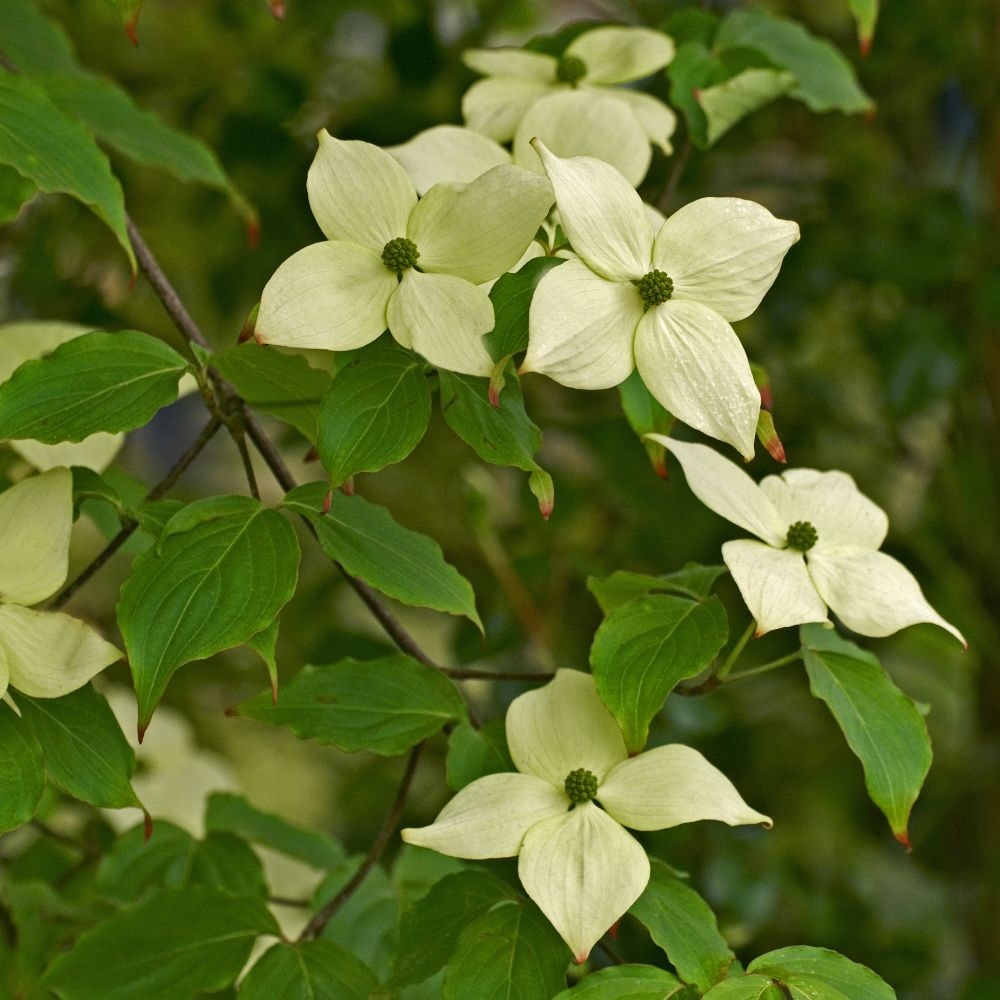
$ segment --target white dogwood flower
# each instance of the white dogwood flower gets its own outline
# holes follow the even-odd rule
[[[57,468],[23,481],[0,493],[0,697],[11,687],[30,697],[56,698],[76,690],[103,669],[123,656],[122,652],[99,636],[89,625],[61,612],[31,610],[29,606],[49,598],[66,581],[72,514],[72,476],[66,468]]]
[[[521,371],[537,371],[573,388],[604,389],[620,384],[637,368],[652,395],[677,418],[711,436],[730,443],[747,458],[752,457],[761,400],[744,349],[729,323],[752,314],[774,281],[786,252],[799,236],[796,223],[778,219],[757,203],[735,198],[702,198],[675,212],[654,235],[641,199],[624,178],[608,164],[588,157],[559,158],[539,143],[535,144],[553,186],[562,225],[579,259],[550,270],[539,283],[529,309],[529,348]]]
[[[694,749],[680,745],[661,746],[629,758],[620,728],[598,697],[592,675],[561,669],[545,687],[516,697],[507,712],[506,729],[511,756],[520,773],[490,774],[461,789],[429,827],[402,830],[403,840],[453,856],[472,859],[517,857],[521,883],[571,949],[577,962],[582,962],[605,931],[628,910],[646,887],[651,872],[645,851],[625,827],[640,831],[657,830],[708,818],[732,824],[771,824],[770,819],[747,806],[729,780]]]
[[[881,638],[913,624],[928,622],[947,630],[965,645],[961,632],[938,614],[926,600],[917,581],[900,562],[879,551],[888,531],[887,514],[859,491],[852,478],[844,472],[791,469],[755,483],[742,469],[707,447],[653,434],[647,436],[669,450],[680,462],[691,490],[706,507],[761,539],[729,541],[722,546],[722,556],[757,624],[757,635],[782,627],[811,622],[828,622],[827,607],[854,633]]]
[[[553,202],[546,178],[510,165],[499,165],[468,184],[437,184],[421,200],[402,167],[386,151],[365,142],[336,140],[324,131],[319,134],[319,149],[308,174],[307,189],[314,216],[328,240],[300,250],[280,266],[263,290],[254,336],[263,343],[341,351],[362,347],[378,338],[386,328],[402,346],[413,349],[439,368],[471,375],[488,375],[494,365],[481,339],[494,325],[492,304],[480,284],[499,277],[519,260]]]
[[[463,53],[465,65],[487,77],[471,86],[462,99],[463,116],[470,127],[500,142],[515,141],[520,125],[539,100],[556,93],[579,91],[592,98],[610,98],[614,103],[605,117],[606,126],[621,134],[626,145],[648,147],[651,142],[668,154],[672,151],[670,140],[677,122],[672,110],[653,96],[617,85],[643,79],[664,68],[673,58],[675,49],[672,39],[658,31],[639,27],[602,26],[584,31],[573,40],[560,58],[519,48],[473,49]],[[532,138],[531,132],[521,136],[524,144]],[[543,131],[534,132],[548,144]],[[585,152],[576,148],[566,154]]]

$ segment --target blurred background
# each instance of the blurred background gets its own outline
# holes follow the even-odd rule
[[[804,0],[759,5],[800,20],[844,51],[878,107],[868,118],[816,114],[783,99],[737,125],[711,152],[691,155],[670,208],[704,195],[747,196],[801,225],[802,236],[761,308],[736,329],[772,381],[775,419],[792,465],[846,470],[891,516],[887,550],[915,572],[934,607],[966,633],[969,653],[932,625],[864,643],[926,712],[936,758],[911,822],[912,855],[904,852],[865,793],[862,770],[797,664],[698,698],[671,697],[652,739],[697,745],[776,825],[770,834],[697,824],[647,838],[655,853],[692,876],[742,960],[786,944],[826,945],[874,968],[907,1000],[994,1000],[1000,996],[1000,522],[998,410],[1000,406],[1000,77],[995,70],[1000,11],[994,1],[886,3],[869,56],[861,58],[846,0]],[[145,0],[134,49],[107,0],[52,0],[41,5],[70,33],[82,65],[120,81],[140,105],[207,142],[261,218],[259,243],[250,247],[245,223],[221,194],[115,160],[130,212],[212,343],[232,345],[268,277],[287,256],[321,237],[308,209],[304,181],[319,129],[383,144],[402,142],[429,125],[460,121],[460,95],[474,78],[458,58],[469,45],[519,43],[579,17],[658,25],[683,3],[545,3],[528,0],[346,2],[287,0],[284,21],[275,20],[264,0]],[[623,569],[665,574],[691,559],[717,562],[719,544],[737,532],[694,501],[678,472],[661,482],[621,416],[617,393],[575,393],[533,375],[523,382],[529,412],[546,435],[540,461],[556,478],[556,512],[543,523],[521,473],[485,467],[436,417],[427,438],[406,462],[358,481],[359,492],[390,507],[399,522],[432,535],[476,589],[487,638],[459,621],[400,608],[400,615],[441,662],[513,670],[586,667],[589,644],[601,617],[585,579]],[[264,670],[248,650],[180,670],[166,698],[190,723],[184,752],[201,745],[207,786],[241,788],[255,804],[365,849],[393,793],[401,763],[325,749],[221,712],[265,686]],[[125,260],[101,225],[67,198],[37,198],[0,235],[0,318],[62,318],[109,329],[136,328],[177,340],[168,319],[142,279],[133,289]],[[286,679],[305,663],[378,654],[386,643],[320,554],[304,544],[303,586],[282,617],[279,660]],[[156,481],[204,422],[197,397],[181,401],[129,439],[116,473],[123,488]],[[220,435],[173,494],[183,498],[241,489],[239,456]],[[440,743],[421,768],[406,821],[427,822],[446,798]],[[129,559],[120,556],[74,600],[73,609],[108,620]],[[270,424],[301,479],[323,477],[304,439],[277,422]],[[499,716],[519,685],[484,685],[471,689],[485,718]],[[793,649],[795,635],[778,633],[750,645],[746,666]],[[720,583],[735,636],[748,620],[733,586]],[[644,194],[661,190],[673,163],[656,152]],[[81,565],[103,545],[96,523],[78,539]],[[757,478],[778,468],[760,448],[751,471]],[[197,824],[197,802],[181,818]]]

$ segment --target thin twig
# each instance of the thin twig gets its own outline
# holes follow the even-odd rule
[[[127,230],[141,269],[178,329],[187,339],[209,350],[208,341],[190,315],[132,220],[127,218]],[[249,411],[241,397],[217,373],[210,369],[209,373],[220,389],[242,412],[242,419],[245,430],[279,485],[288,493],[298,485],[288,466],[254,414]],[[403,651],[429,666],[437,666],[365,582],[350,575],[338,562],[337,567],[396,645]]]
[[[552,680],[555,675],[550,672],[507,672],[476,669],[454,668],[441,667],[439,671],[451,678],[458,680],[471,680],[475,679],[492,680],[503,680],[529,682],[546,682]]]
[[[402,779],[393,803],[374,842],[351,879],[327,904],[314,915],[299,936],[299,941],[307,941],[317,938],[331,919],[352,896],[384,853],[399,823],[424,743],[418,743],[410,753]]]
[[[82,570],[80,574],[51,601],[49,608],[54,609],[62,607],[97,571],[101,569],[139,527],[139,522],[130,518],[124,521],[120,530],[100,553]],[[208,422],[195,440],[145,497],[145,502],[150,502],[160,499],[168,492],[205,447],[221,426],[222,422],[220,418],[213,416]]]
[[[260,493],[251,459],[244,434],[237,431],[233,431],[232,436],[240,455],[251,496],[258,501],[260,500]]]
[[[665,213],[676,192],[693,150],[693,143],[687,134],[675,161],[667,182],[656,203],[656,207]]]

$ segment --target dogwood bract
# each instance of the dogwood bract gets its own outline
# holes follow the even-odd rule
[[[776,628],[811,622],[828,622],[827,606],[851,629],[864,636],[883,637],[915,623],[928,622],[944,628],[965,644],[962,634],[931,607],[916,580],[900,562],[879,551],[889,528],[886,514],[859,491],[853,479],[844,472],[791,469],[756,484],[744,471],[708,447],[652,434],[646,436],[664,446],[679,460],[692,493],[711,510],[762,539],[727,541],[722,547],[722,556],[757,624],[758,635]]]
[[[429,827],[402,830],[404,841],[456,857],[479,859],[519,856],[518,873],[524,887],[571,949],[577,962],[584,961],[595,943],[644,891],[650,876],[649,860],[637,840],[625,829],[657,830],[707,818],[733,824],[771,824],[770,819],[747,806],[729,780],[698,752],[683,745],[661,746],[629,758],[620,728],[598,697],[592,676],[572,670],[559,670],[549,685],[514,699],[506,716],[506,733],[511,756],[520,773],[490,774],[461,789]]]
[[[402,346],[413,349],[439,368],[471,375],[488,375],[494,365],[481,339],[494,325],[492,303],[479,284],[499,277],[519,260],[553,202],[546,178],[510,165],[499,165],[468,184],[437,184],[420,201],[403,168],[386,152],[366,142],[337,140],[324,131],[319,134],[319,150],[307,176],[307,192],[315,218],[329,240],[301,249],[278,268],[263,290],[254,336],[263,343],[341,351],[362,347],[378,338],[386,328]]]
[[[652,95],[617,86],[648,77],[672,61],[675,49],[671,38],[652,29],[603,25],[580,33],[567,47],[561,58],[517,48],[470,49],[461,56],[466,65],[488,78],[474,83],[463,97],[462,112],[468,126],[503,143],[515,138],[519,125],[540,98],[577,89],[614,100],[614,127],[625,135],[622,141],[630,146],[656,144],[668,155],[672,150],[670,139],[677,122],[672,110]]]
[[[744,349],[729,323],[752,314],[776,278],[783,256],[800,235],[796,223],[778,219],[757,203],[735,198],[702,198],[675,212],[654,235],[640,196],[612,166],[588,157],[562,159],[536,143],[553,187],[562,225],[579,259],[549,270],[538,285],[529,310],[529,344],[522,371],[537,371],[573,388],[602,389],[620,384],[636,367],[652,395],[677,418],[711,436],[730,443],[747,458],[752,457],[761,400]]]
[[[74,691],[124,654],[84,623],[64,613],[31,610],[28,606],[50,597],[66,580],[72,515],[72,476],[66,468],[57,468],[20,482],[0,494],[0,696],[5,695],[9,686],[31,697],[56,698]]]

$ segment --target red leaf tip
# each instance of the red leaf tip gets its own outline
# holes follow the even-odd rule
[[[153,818],[148,812],[144,810],[144,841],[148,843],[153,833]]]

